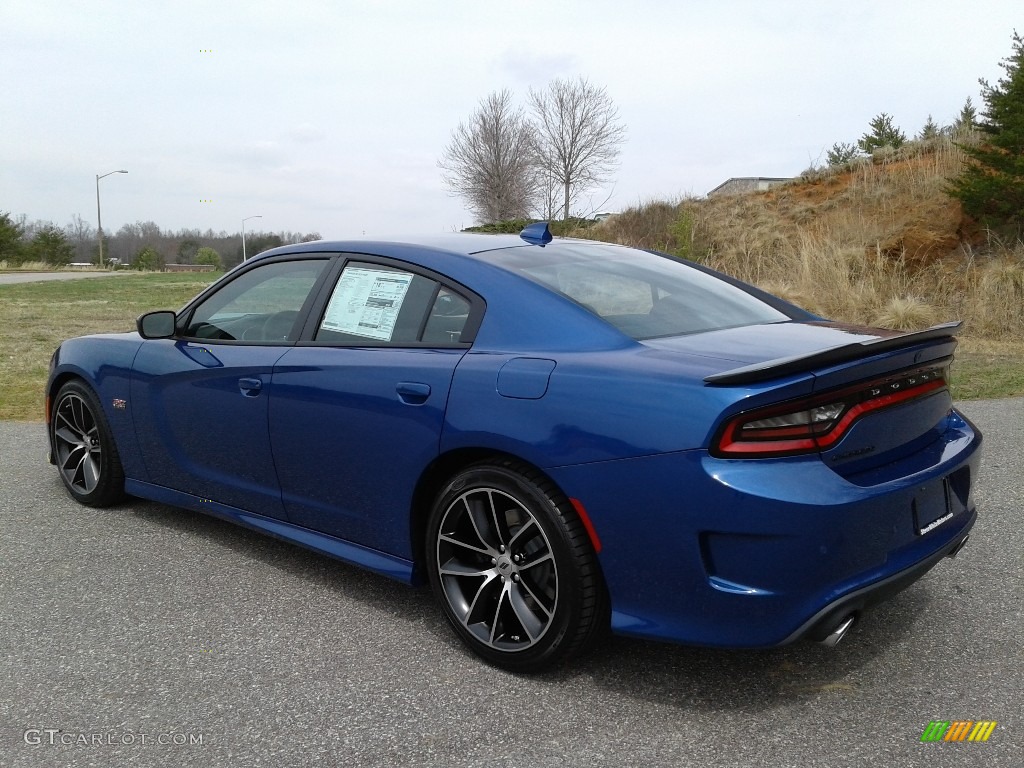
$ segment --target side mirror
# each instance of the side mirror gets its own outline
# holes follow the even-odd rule
[[[170,338],[175,335],[176,314],[172,311],[155,311],[141,315],[136,322],[138,333],[145,339],[159,339]]]

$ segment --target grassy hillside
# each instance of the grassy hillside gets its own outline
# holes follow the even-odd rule
[[[1024,328],[1024,247],[1011,248],[991,241],[961,214],[960,205],[943,192],[948,179],[960,172],[963,154],[947,140],[933,143],[914,143],[905,151],[843,167],[810,173],[793,182],[763,192],[670,203],[656,202],[626,211],[578,234],[583,236],[644,247],[659,248],[697,260],[788,297],[808,309],[839,320],[911,329],[954,317],[966,321],[968,335],[991,339],[1014,339]]]
[[[911,330],[952,319],[964,320],[958,377],[964,394],[991,396],[1024,393],[1024,245],[998,243],[963,215],[958,202],[943,193],[949,179],[959,174],[965,160],[962,152],[946,139],[911,143],[898,152],[889,152],[839,168],[809,172],[793,182],[762,192],[677,202],[652,202],[623,212],[575,235],[648,248],[657,248],[701,262],[755,284],[823,316],[836,320]]]

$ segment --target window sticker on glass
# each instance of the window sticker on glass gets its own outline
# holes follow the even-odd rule
[[[359,267],[346,267],[337,285],[330,301],[321,328],[384,341],[391,340],[397,318],[413,278],[412,274]]]

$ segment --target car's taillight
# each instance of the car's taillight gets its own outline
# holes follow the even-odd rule
[[[729,419],[719,431],[712,445],[711,453],[718,457],[746,458],[793,455],[827,449],[840,440],[854,422],[866,414],[922,397],[946,388],[946,373],[949,363],[944,363],[868,382],[846,389],[741,413]]]

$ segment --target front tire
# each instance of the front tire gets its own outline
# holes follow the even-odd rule
[[[74,380],[63,385],[57,394],[51,420],[51,436],[55,459],[61,479],[71,496],[78,502],[88,506],[103,507],[116,503],[124,497],[124,474],[115,442],[98,399],[92,390],[82,382]]]
[[[574,508],[549,480],[527,466],[510,460],[472,466],[453,478],[435,501],[428,528],[426,559],[431,586],[455,632],[476,654],[493,664],[516,672],[534,671],[565,661],[588,647],[607,624],[607,598],[594,549]]]

